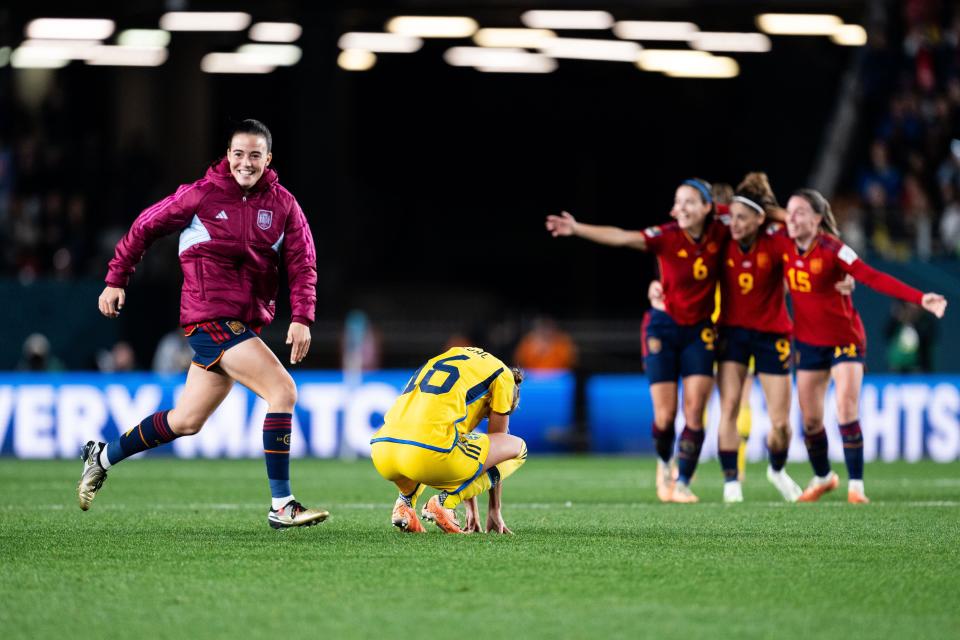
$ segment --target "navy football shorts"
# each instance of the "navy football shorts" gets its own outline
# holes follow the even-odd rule
[[[674,382],[691,375],[702,375],[713,376],[715,359],[715,344],[716,334],[712,323],[707,319],[694,325],[686,326],[679,325],[665,312],[656,309],[649,311],[649,316],[643,327],[643,343],[644,363],[649,383]]]
[[[224,353],[229,349],[251,338],[257,337],[257,333],[244,323],[237,320],[215,320],[189,325],[184,328],[190,345],[195,353],[192,363],[208,370],[217,366]]]
[[[865,363],[866,345],[851,343],[846,345],[826,346],[817,346],[795,340],[795,366],[797,370],[829,370],[835,365],[845,362],[854,362]]]
[[[724,326],[718,329],[718,362],[731,361],[740,363],[747,366],[752,355],[755,363],[754,372],[759,373],[785,375],[790,374],[791,358],[791,342],[788,334],[770,333],[739,327]]]

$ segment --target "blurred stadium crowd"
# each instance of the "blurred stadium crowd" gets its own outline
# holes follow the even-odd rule
[[[845,241],[856,249],[890,259],[905,260],[913,256],[926,260],[938,255],[960,256],[960,5],[936,0],[908,0],[902,4],[901,20],[893,22],[894,33],[872,32],[865,64],[862,125],[864,134],[860,148],[862,159],[848,181],[849,189],[837,198],[835,209],[843,217],[842,230]]]

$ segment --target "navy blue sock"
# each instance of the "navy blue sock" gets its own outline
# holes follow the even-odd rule
[[[843,443],[843,452],[850,480],[863,480],[863,474],[864,463],[863,452],[863,437],[859,421],[857,420],[847,424],[839,425],[839,428]]]
[[[652,426],[652,434],[656,451],[658,456],[662,461],[667,462],[672,458],[676,434],[674,425],[672,424],[665,428],[661,429],[654,423]]]
[[[292,494],[290,487],[289,471],[290,446],[292,426],[292,413],[267,413],[264,421],[263,434],[263,442],[267,472],[272,498],[282,498]]]
[[[830,473],[831,469],[830,463],[828,457],[828,444],[827,435],[825,429],[821,426],[819,430],[815,433],[805,435],[805,444],[808,451],[810,462],[815,474],[821,477],[825,477]]]
[[[698,463],[700,453],[705,436],[703,429],[695,430],[686,425],[681,433],[679,444],[678,463],[678,481],[688,485],[693,476]]]
[[[781,471],[785,466],[788,454],[788,449],[784,449],[783,451],[776,451],[768,449],[769,457],[769,462],[772,469],[777,472]]]
[[[736,481],[738,476],[737,462],[738,454],[738,450],[729,451],[719,450],[719,457],[725,483],[726,482]]]
[[[122,434],[107,445],[107,457],[111,466],[135,454],[167,443],[179,437],[170,428],[167,418],[169,411],[155,413],[147,417],[137,426]]]

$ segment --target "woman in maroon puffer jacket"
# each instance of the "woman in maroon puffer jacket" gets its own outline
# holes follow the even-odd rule
[[[84,469],[77,489],[81,509],[87,510],[105,479],[109,467],[134,454],[198,432],[238,381],[269,403],[262,436],[272,499],[267,521],[274,528],[315,525],[328,517],[327,511],[305,508],[292,495],[289,478],[289,458],[292,415],[297,396],[296,384],[274,354],[259,337],[260,329],[274,319],[281,255],[287,271],[291,292],[292,319],[286,341],[291,346],[291,365],[302,361],[308,351],[316,301],[316,254],[308,222],[294,197],[279,184],[276,172],[270,168],[272,137],[266,126],[250,118],[233,127],[226,156],[209,168],[204,179],[180,187],[177,192],[142,212],[118,244],[106,278],[107,285],[99,299],[100,312],[115,319],[125,303],[125,288],[135,267],[154,239],[179,231],[179,255],[184,277],[179,317],[195,354],[183,392],[172,410],[155,413],[108,444],[90,441],[83,449]]]

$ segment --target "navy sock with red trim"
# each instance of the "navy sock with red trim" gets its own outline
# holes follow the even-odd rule
[[[693,476],[698,463],[699,457],[705,437],[703,429],[695,430],[686,425],[681,433],[678,449],[678,481],[688,485]]]
[[[821,426],[818,432],[805,434],[805,444],[808,451],[810,462],[815,474],[820,477],[825,477],[831,472],[831,466],[828,457],[828,441],[825,429]]]
[[[737,466],[738,450],[734,450],[730,451],[720,450],[719,455],[720,462],[725,482],[730,482],[738,480],[738,470]]]
[[[843,443],[843,452],[850,480],[863,480],[864,459],[863,455],[863,438],[860,424],[857,420],[850,423],[839,425],[839,428]]]
[[[669,462],[672,456],[676,437],[675,427],[672,423],[668,427],[661,429],[653,422],[652,429],[652,435],[657,454],[662,461]]]
[[[292,427],[292,413],[267,413],[264,421],[263,432],[263,439],[266,467],[272,498],[282,498],[292,495],[289,477],[290,446]]]
[[[169,411],[155,413],[147,417],[137,426],[122,434],[107,445],[107,456],[111,466],[137,453],[163,445],[179,437],[170,428],[167,418]]]

